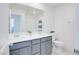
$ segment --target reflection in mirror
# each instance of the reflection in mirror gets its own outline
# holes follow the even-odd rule
[[[11,14],[10,20],[10,24],[8,25],[10,25],[9,30],[10,33],[19,33],[20,31],[20,24],[21,16],[19,15]]]

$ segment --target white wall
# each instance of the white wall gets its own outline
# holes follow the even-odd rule
[[[64,45],[65,49],[66,50],[72,52],[73,52],[74,46],[74,31],[75,33],[74,29],[74,26],[75,22],[74,24],[75,18],[75,5],[73,4],[63,4],[63,5],[56,7],[54,11],[55,11],[55,24],[56,38],[57,38],[62,41],[63,41],[65,46]]]
[[[79,52],[79,3],[77,4],[76,5],[76,18],[75,25],[76,23],[75,27],[76,25],[75,30],[76,30],[75,33],[76,34],[75,37],[76,41],[75,39],[75,50],[76,48]]]
[[[0,53],[3,51],[1,50],[6,43],[7,43],[9,39],[8,40],[9,30],[9,5],[5,3],[6,4],[2,3],[4,4],[0,4]],[[7,46],[5,50],[4,48],[4,51],[6,55],[8,51],[7,48],[8,48]]]
[[[42,4],[42,8],[44,11],[45,12],[42,17],[44,24],[44,31],[49,33],[51,30],[54,30],[54,26],[55,28],[54,23],[54,9],[49,6],[45,4]]]

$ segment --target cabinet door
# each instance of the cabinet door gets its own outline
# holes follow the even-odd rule
[[[20,49],[19,50],[19,55],[31,55],[31,47],[25,47]]]
[[[40,52],[40,44],[34,44],[36,45],[32,45],[32,54],[39,54]]]
[[[41,55],[50,55],[52,52],[52,40],[44,42],[41,43]]]
[[[50,55],[52,52],[52,41],[51,40],[46,42],[45,43],[45,53],[46,55]]]
[[[11,51],[10,54],[11,55],[19,55],[19,50],[13,50],[15,51]]]
[[[41,44],[41,55],[45,55],[45,44],[47,43],[43,42]]]

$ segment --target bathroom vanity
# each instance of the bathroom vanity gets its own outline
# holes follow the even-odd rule
[[[16,40],[12,41],[11,40],[11,45],[9,47],[9,54],[12,55],[50,55],[52,52],[52,36],[50,35],[46,36],[40,35],[41,36],[37,35],[39,36],[34,35],[37,37],[32,37],[32,36],[29,38],[25,38],[24,40],[20,41],[14,41]]]

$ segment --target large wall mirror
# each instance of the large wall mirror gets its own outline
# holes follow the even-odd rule
[[[26,6],[21,4],[15,3],[17,4],[10,4],[10,22],[9,26],[10,24],[9,28],[10,28],[9,32],[12,33],[22,33],[23,32],[24,33],[30,31],[32,32],[37,31],[38,25],[38,20],[40,19],[40,15],[43,14],[43,11],[32,7],[26,5]]]

